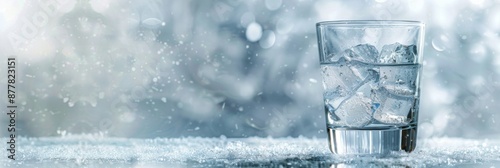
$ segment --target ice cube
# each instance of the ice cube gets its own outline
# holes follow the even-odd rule
[[[369,96],[371,88],[378,86],[379,74],[375,69],[373,65],[362,63],[349,62],[342,57],[337,63],[325,65],[322,65],[324,93],[325,104],[329,104],[336,109],[340,104],[343,101],[348,97],[352,96],[355,92],[363,92],[365,96]]]
[[[404,96],[414,96],[416,89],[416,81],[418,77],[417,75],[418,71],[419,65],[406,65],[402,66],[381,66],[379,69],[379,74],[380,85],[386,88],[390,93],[399,95]]]
[[[378,58],[379,54],[378,50],[374,46],[367,44],[359,44],[343,51],[341,53],[329,55],[325,58],[330,62],[336,62],[342,58],[344,58],[343,57],[348,59],[348,61],[353,60],[370,63],[376,63]]]
[[[383,87],[387,89],[390,93],[395,94],[402,96],[406,96],[411,97],[409,96],[414,96],[415,92],[415,88],[413,87],[406,86],[400,85],[384,85]]]
[[[339,61],[339,59],[343,56],[340,54],[329,54],[331,55],[327,55],[325,58],[325,62],[329,62],[330,63]]]
[[[350,68],[348,62],[342,57],[338,62],[331,64],[323,65],[321,66],[323,79],[324,93],[325,103],[331,104],[336,109],[341,102],[348,97],[352,95],[363,80],[358,77]]]
[[[369,69],[365,72],[367,72],[367,75],[365,79],[362,83],[361,86],[358,87],[356,91],[357,94],[361,94],[369,98],[373,89],[377,89],[379,85],[378,83],[379,79],[379,73],[374,69]]]
[[[326,103],[325,104],[325,111],[329,114],[331,115],[329,119],[332,119],[333,121],[337,121],[341,120],[334,114],[334,109],[330,104]]]
[[[360,44],[346,50],[343,53],[339,54],[349,59],[350,60],[355,60],[368,63],[376,63],[377,58],[379,54],[377,48],[369,44]]]
[[[325,64],[321,66],[322,71],[323,83],[325,90],[333,90],[342,89],[355,86],[361,82],[363,80],[358,77],[354,73],[350,68],[351,65],[344,59],[342,57],[338,62],[331,64]],[[349,90],[353,90],[351,89],[346,89]]]
[[[374,111],[373,118],[378,121],[382,123],[389,124],[393,124],[397,125],[408,124],[407,116],[411,109],[413,105],[414,98],[410,97],[401,96],[393,94],[383,87],[374,90],[372,97],[372,106]],[[379,108],[374,108],[377,107]]]
[[[372,73],[377,71],[374,65],[353,61],[355,62],[349,62],[349,67],[354,74],[355,75],[362,80],[366,80],[374,74]]]
[[[330,107],[328,108],[334,109],[338,108],[341,102],[348,98],[348,96],[350,96],[347,92],[337,91],[325,91],[323,95],[324,95],[325,106],[326,105]]]
[[[337,126],[345,126],[345,122],[338,117],[334,112],[335,111],[333,107],[331,105],[327,104],[325,104],[325,110],[327,118],[327,124],[329,124]]]
[[[394,43],[396,44],[384,45],[382,48],[379,58],[379,63],[413,63],[417,54],[417,49],[415,45],[403,45],[399,43]]]
[[[335,110],[335,114],[345,125],[346,126],[359,128],[364,126],[370,123],[372,116],[371,104],[371,100],[367,98],[360,94],[355,94],[340,104],[339,108]]]

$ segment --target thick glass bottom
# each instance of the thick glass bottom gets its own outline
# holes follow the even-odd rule
[[[388,154],[392,151],[400,151],[411,152],[416,148],[417,126],[416,124],[414,125],[397,128],[396,127],[379,129],[357,129],[335,128],[327,128],[328,133],[329,145],[331,151],[336,154],[343,155],[373,156],[383,156]]]

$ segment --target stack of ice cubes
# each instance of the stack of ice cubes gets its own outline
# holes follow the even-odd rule
[[[330,114],[329,122],[338,126],[359,127],[363,127],[371,123],[395,125],[404,125],[409,123],[408,115],[415,102],[416,83],[418,68],[419,64],[414,64],[417,54],[415,45],[403,45],[398,43],[383,46],[380,54],[377,48],[369,44],[360,44],[346,50],[329,58],[330,63],[322,65],[324,91],[325,108]]]

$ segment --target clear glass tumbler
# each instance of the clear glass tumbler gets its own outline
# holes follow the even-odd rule
[[[416,145],[417,127],[419,104],[419,84],[422,66],[422,56],[424,32],[424,24],[416,21],[354,20],[347,21],[329,21],[316,23],[322,76],[324,89],[323,93],[330,149],[333,153],[341,155],[366,155],[371,156],[384,155],[394,151],[403,151],[410,152],[414,150]]]

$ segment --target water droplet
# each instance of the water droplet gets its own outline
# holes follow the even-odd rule
[[[263,48],[269,48],[273,46],[275,42],[276,38],[275,33],[273,31],[267,30],[263,33],[261,40],[259,41],[259,45]]]
[[[73,107],[75,103],[71,101],[69,103],[68,101],[68,106],[71,107]]]
[[[317,83],[317,80],[312,78],[311,78],[308,80],[312,83]]]
[[[160,25],[164,25],[162,24],[165,23],[160,20],[156,18],[148,18],[142,21],[143,26],[144,25],[151,28],[156,28],[160,26]]]
[[[243,107],[239,107],[238,110],[240,111],[244,111],[244,108]]]
[[[161,99],[165,104],[167,101],[168,100],[164,97],[162,97]]]
[[[437,51],[443,51],[447,49],[447,44],[448,46],[449,41],[448,37],[444,35],[440,35],[440,36],[435,38],[432,40],[432,44],[433,48]]]
[[[261,25],[255,22],[253,22],[249,24],[246,30],[246,36],[249,41],[254,42],[259,41],[262,36],[262,29]]]
[[[97,106],[97,102],[95,101],[90,101],[90,103],[92,107],[96,107]]]
[[[266,8],[272,11],[272,10],[276,10],[279,9],[282,3],[282,0],[266,0],[265,2]]]

